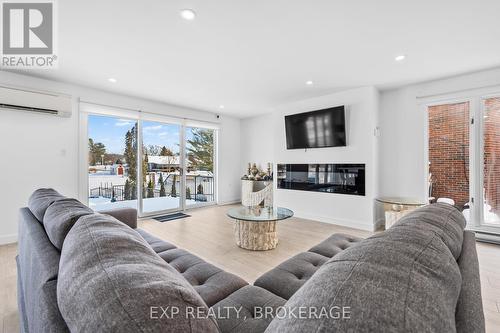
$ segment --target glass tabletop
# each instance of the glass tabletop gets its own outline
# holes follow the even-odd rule
[[[382,203],[393,204],[405,205],[412,206],[420,206],[425,205],[425,202],[417,198],[403,197],[379,197],[381,198],[376,198],[375,200]]]
[[[235,219],[242,220],[257,222],[261,222],[282,220],[293,216],[293,212],[289,209],[280,207],[273,209],[273,207],[249,207],[242,206],[238,207],[234,207],[227,211],[228,216]]]

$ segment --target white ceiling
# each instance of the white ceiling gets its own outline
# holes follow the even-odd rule
[[[162,0],[132,1],[58,0],[59,48],[59,70],[29,72],[38,76],[200,109],[220,112],[219,105],[226,105],[222,113],[245,117],[267,112],[277,105],[359,86],[374,85],[384,88],[457,74],[500,65],[500,0],[494,0],[343,0],[212,0],[167,1]],[[179,15],[179,10],[192,7],[198,15],[194,21],[183,20]],[[408,55],[404,62],[395,62],[394,57],[400,54]],[[114,84],[107,81],[110,76],[119,80]],[[311,87],[305,84],[306,80],[315,81]]]

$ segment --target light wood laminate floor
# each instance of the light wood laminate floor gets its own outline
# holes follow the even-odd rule
[[[197,209],[189,212],[192,216],[188,218],[162,223],[152,220],[144,220],[139,222],[139,226],[155,235],[191,252],[224,269],[240,276],[251,283],[259,276],[283,261],[298,253],[306,250],[318,243],[333,233],[340,232],[347,233],[363,237],[370,236],[370,232],[364,231],[297,218],[293,218],[279,222],[278,228],[279,242],[278,246],[275,250],[259,252],[244,250],[235,245],[232,224],[232,220],[225,216],[225,212],[231,206],[218,206]],[[500,332],[500,246],[481,243],[477,243],[480,266],[484,308],[487,325],[487,332]],[[0,304],[1,332],[10,333],[19,331],[16,295],[16,269],[15,258],[17,251],[16,244],[0,246]]]

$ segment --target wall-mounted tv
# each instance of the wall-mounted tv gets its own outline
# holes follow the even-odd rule
[[[314,111],[285,116],[286,137],[287,149],[321,148],[328,147],[346,146],[345,113],[345,106],[338,106],[330,108]]]

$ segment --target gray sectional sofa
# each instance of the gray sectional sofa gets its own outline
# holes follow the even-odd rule
[[[444,204],[426,206],[406,216],[387,231],[363,240],[349,235],[335,234],[308,251],[297,254],[260,277],[252,285],[188,252],[138,229],[135,209],[125,209],[96,213],[74,199],[68,199],[51,189],[38,189],[30,198],[28,207],[20,209],[18,271],[18,301],[22,332],[323,332],[485,332],[474,234],[464,230],[465,224],[463,217],[454,207]]]

